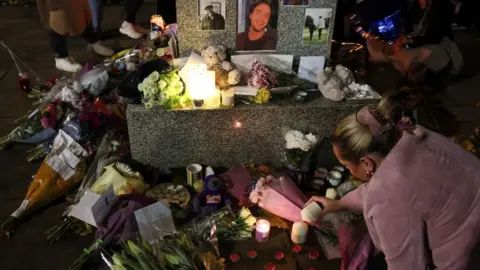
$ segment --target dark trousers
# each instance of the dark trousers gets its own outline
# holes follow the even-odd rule
[[[68,57],[68,55],[67,36],[59,34],[52,30],[50,30],[49,33],[49,37],[51,45],[52,50],[55,58],[64,58]],[[85,30],[81,35],[87,42],[91,44],[95,43],[99,40],[99,36],[94,31],[92,26],[88,26]]]
[[[157,0],[157,13],[162,16],[166,23],[167,24],[176,23],[176,0]],[[136,15],[140,9],[144,1],[145,0],[126,0],[125,4],[125,8],[126,16],[125,21],[130,23],[135,24],[136,20]]]
[[[318,32],[319,40],[321,40],[322,32],[323,29],[322,28],[318,28]]]

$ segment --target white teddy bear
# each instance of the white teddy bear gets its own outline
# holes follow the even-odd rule
[[[225,60],[227,56],[225,47],[221,45],[217,46],[209,46],[204,50],[202,51],[201,55],[207,65],[209,70],[214,70],[216,78],[216,86],[221,90],[226,90],[239,83],[241,79],[241,75],[239,71],[234,68],[233,64]]]
[[[334,70],[330,67],[325,68],[324,71],[320,72],[317,76],[318,88],[325,97],[326,98],[333,101],[340,101],[345,98],[345,94],[351,90],[347,86],[354,82],[353,73],[347,68],[341,65],[337,65]]]

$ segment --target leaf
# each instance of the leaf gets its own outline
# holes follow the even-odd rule
[[[261,213],[260,211],[262,218],[263,218],[269,221],[271,226],[274,227],[276,227],[282,229],[289,229],[290,227],[289,223],[285,220],[263,209],[261,209]]]
[[[179,264],[179,261],[174,255],[166,254],[164,255],[166,259],[170,264],[177,265]]]

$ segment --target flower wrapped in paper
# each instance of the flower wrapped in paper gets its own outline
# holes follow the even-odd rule
[[[303,194],[295,184],[289,177],[285,176],[278,178],[272,176],[268,176],[258,180],[253,190],[250,194],[250,201],[256,204],[269,212],[292,222],[302,221],[301,212],[308,198]]]

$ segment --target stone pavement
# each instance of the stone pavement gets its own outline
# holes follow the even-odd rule
[[[10,241],[0,240],[0,257],[2,270],[27,269],[43,270],[66,269],[93,240],[89,237],[78,237],[71,241],[61,241],[53,245],[48,245],[44,235],[45,230],[54,225],[58,216],[65,207],[65,203],[61,202],[37,215],[17,230],[17,234]],[[46,33],[39,21],[36,7],[0,7],[0,41],[4,41],[31,68],[41,76],[45,78],[64,75],[55,70],[49,47]],[[480,100],[480,57],[478,53],[480,45],[474,41],[469,34],[464,32],[456,35],[465,54],[466,66],[466,74],[462,79],[447,87],[446,92],[440,96],[446,106],[436,106],[432,109],[441,124],[451,126],[452,133],[457,130],[469,132],[473,126],[480,124],[480,108],[474,107]],[[33,175],[40,164],[28,164],[24,147],[16,147],[0,153],[0,220],[6,219],[21,203]],[[0,49],[0,77],[4,69],[8,72],[0,81],[0,137],[6,134],[13,128],[11,124],[13,120],[25,114],[31,107],[31,103],[18,88],[18,78],[16,69],[5,50]],[[117,37],[116,29],[123,19],[123,9],[119,6],[110,6],[105,9],[104,29],[109,30],[109,37],[115,37],[104,42],[118,50],[132,46],[135,42],[124,37]],[[90,59],[94,56],[86,52],[86,43],[79,38],[73,37],[69,39],[70,55],[79,60]],[[384,68],[373,71],[372,75],[377,87],[393,88],[391,70]],[[155,6],[145,4],[137,19],[146,22],[155,11]]]

